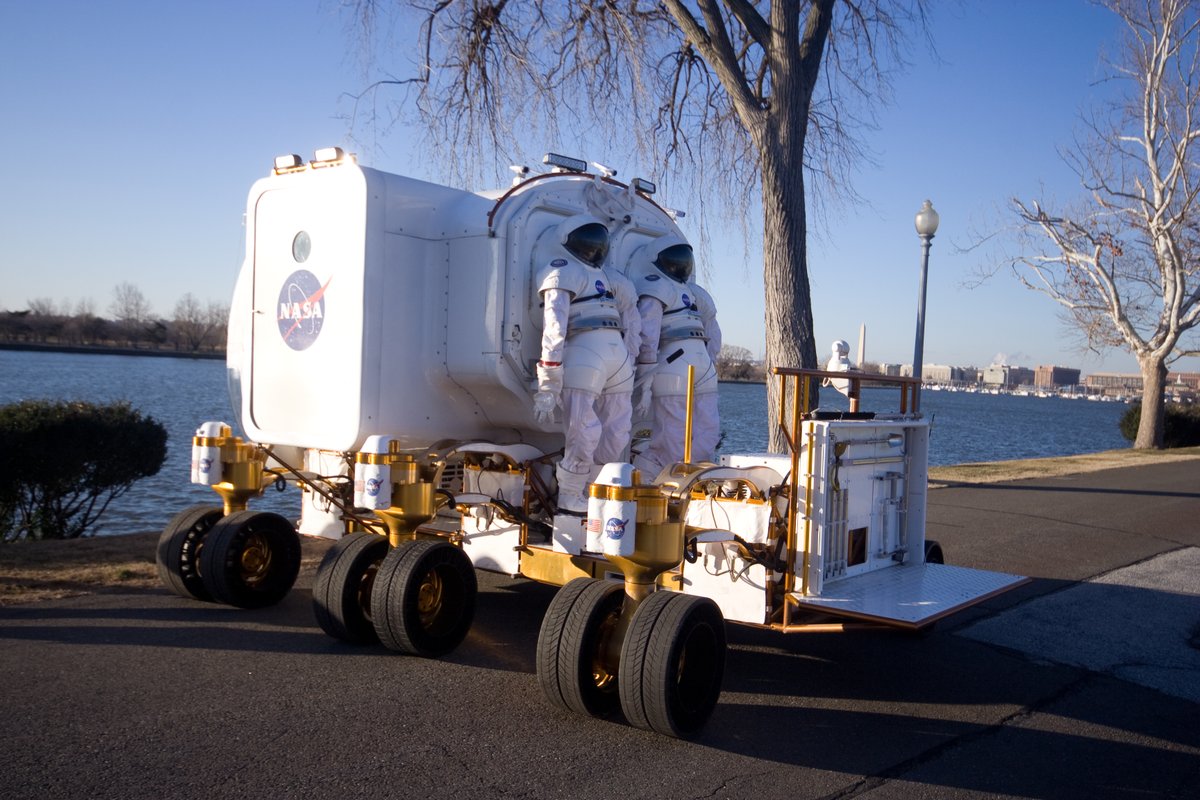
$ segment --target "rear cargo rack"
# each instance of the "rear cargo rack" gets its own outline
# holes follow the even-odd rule
[[[787,480],[788,501],[786,537],[786,567],[783,578],[783,601],[781,622],[776,627],[785,632],[804,630],[843,629],[843,624],[824,626],[792,622],[792,610],[798,607],[797,597],[806,595],[809,569],[809,542],[811,538],[812,520],[814,429],[811,402],[815,382],[826,380],[847,380],[851,414],[860,414],[859,403],[863,385],[892,386],[899,388],[899,415],[904,416],[915,406],[921,380],[911,377],[889,376],[855,372],[818,370],[775,367],[771,373],[778,377],[779,407],[778,428],[787,445],[791,463]],[[797,498],[801,496],[800,474],[804,476],[803,539],[804,543],[801,585],[798,594],[796,584],[796,558],[799,548]],[[807,462],[801,471],[801,458],[807,452]],[[806,430],[802,433],[802,427],[807,420]]]

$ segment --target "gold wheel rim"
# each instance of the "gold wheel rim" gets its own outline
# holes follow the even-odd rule
[[[610,668],[606,656],[609,651],[610,641],[619,621],[619,608],[605,617],[598,627],[595,647],[592,660],[591,669],[594,686],[601,691],[611,690],[615,685],[617,680],[617,671]]]
[[[260,533],[254,533],[247,538],[246,545],[242,552],[240,562],[243,582],[249,586],[258,586],[270,573],[273,555],[269,540]]]
[[[382,560],[376,560],[369,565],[360,578],[357,586],[356,599],[365,619],[369,621],[373,621],[371,609],[371,597],[376,576]]]
[[[440,574],[435,570],[430,570],[423,578],[418,591],[417,602],[417,609],[422,625],[426,627],[431,626],[441,610],[443,602],[444,584]]]

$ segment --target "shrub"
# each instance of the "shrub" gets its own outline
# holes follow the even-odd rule
[[[1187,405],[1176,403],[1166,403],[1164,407],[1164,447],[1168,448],[1200,445],[1200,405]],[[1122,416],[1119,423],[1121,434],[1130,442],[1135,441],[1140,421],[1141,403],[1135,403],[1130,406]]]
[[[125,493],[138,479],[156,474],[165,460],[167,433],[162,424],[132,409],[127,403],[100,404],[57,401],[25,401],[0,408],[0,534],[5,542],[21,539],[65,539],[81,537],[115,499]]]

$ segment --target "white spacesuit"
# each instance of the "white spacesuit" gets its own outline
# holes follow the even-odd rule
[[[715,305],[707,292],[690,281],[694,267],[694,256],[685,239],[671,235],[658,240],[636,252],[627,271],[638,289],[642,329],[638,361],[637,416],[642,417],[649,408],[653,421],[649,446],[633,463],[650,479],[667,466],[683,459],[688,366],[694,367],[694,397],[691,461],[713,461],[719,436],[718,385],[715,362],[721,347],[721,331],[717,323]]]
[[[624,459],[630,436],[633,360],[623,337],[624,325],[617,294],[621,295],[627,323],[633,314],[628,286],[621,288],[601,266],[608,252],[609,230],[593,215],[581,214],[566,219],[550,232],[546,247],[538,252],[542,264],[536,280],[543,307],[543,328],[540,360],[537,367],[538,390],[534,398],[535,415],[542,424],[552,421],[555,406],[562,406],[565,438],[564,455],[556,471],[559,510],[586,512],[586,486],[596,465]]]
[[[849,346],[845,340],[837,340],[832,343],[831,350],[831,356],[826,366],[826,371],[835,372],[847,372],[852,370],[852,366],[848,358]],[[843,379],[834,379],[826,378],[822,384],[826,386],[831,386],[837,391],[845,395],[849,396],[850,381]]]

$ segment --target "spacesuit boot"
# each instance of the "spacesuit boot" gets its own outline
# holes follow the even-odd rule
[[[586,514],[587,508],[587,488],[590,476],[590,472],[578,473],[566,469],[561,463],[556,468],[556,478],[558,485],[558,492],[557,505],[559,510],[581,514]]]

